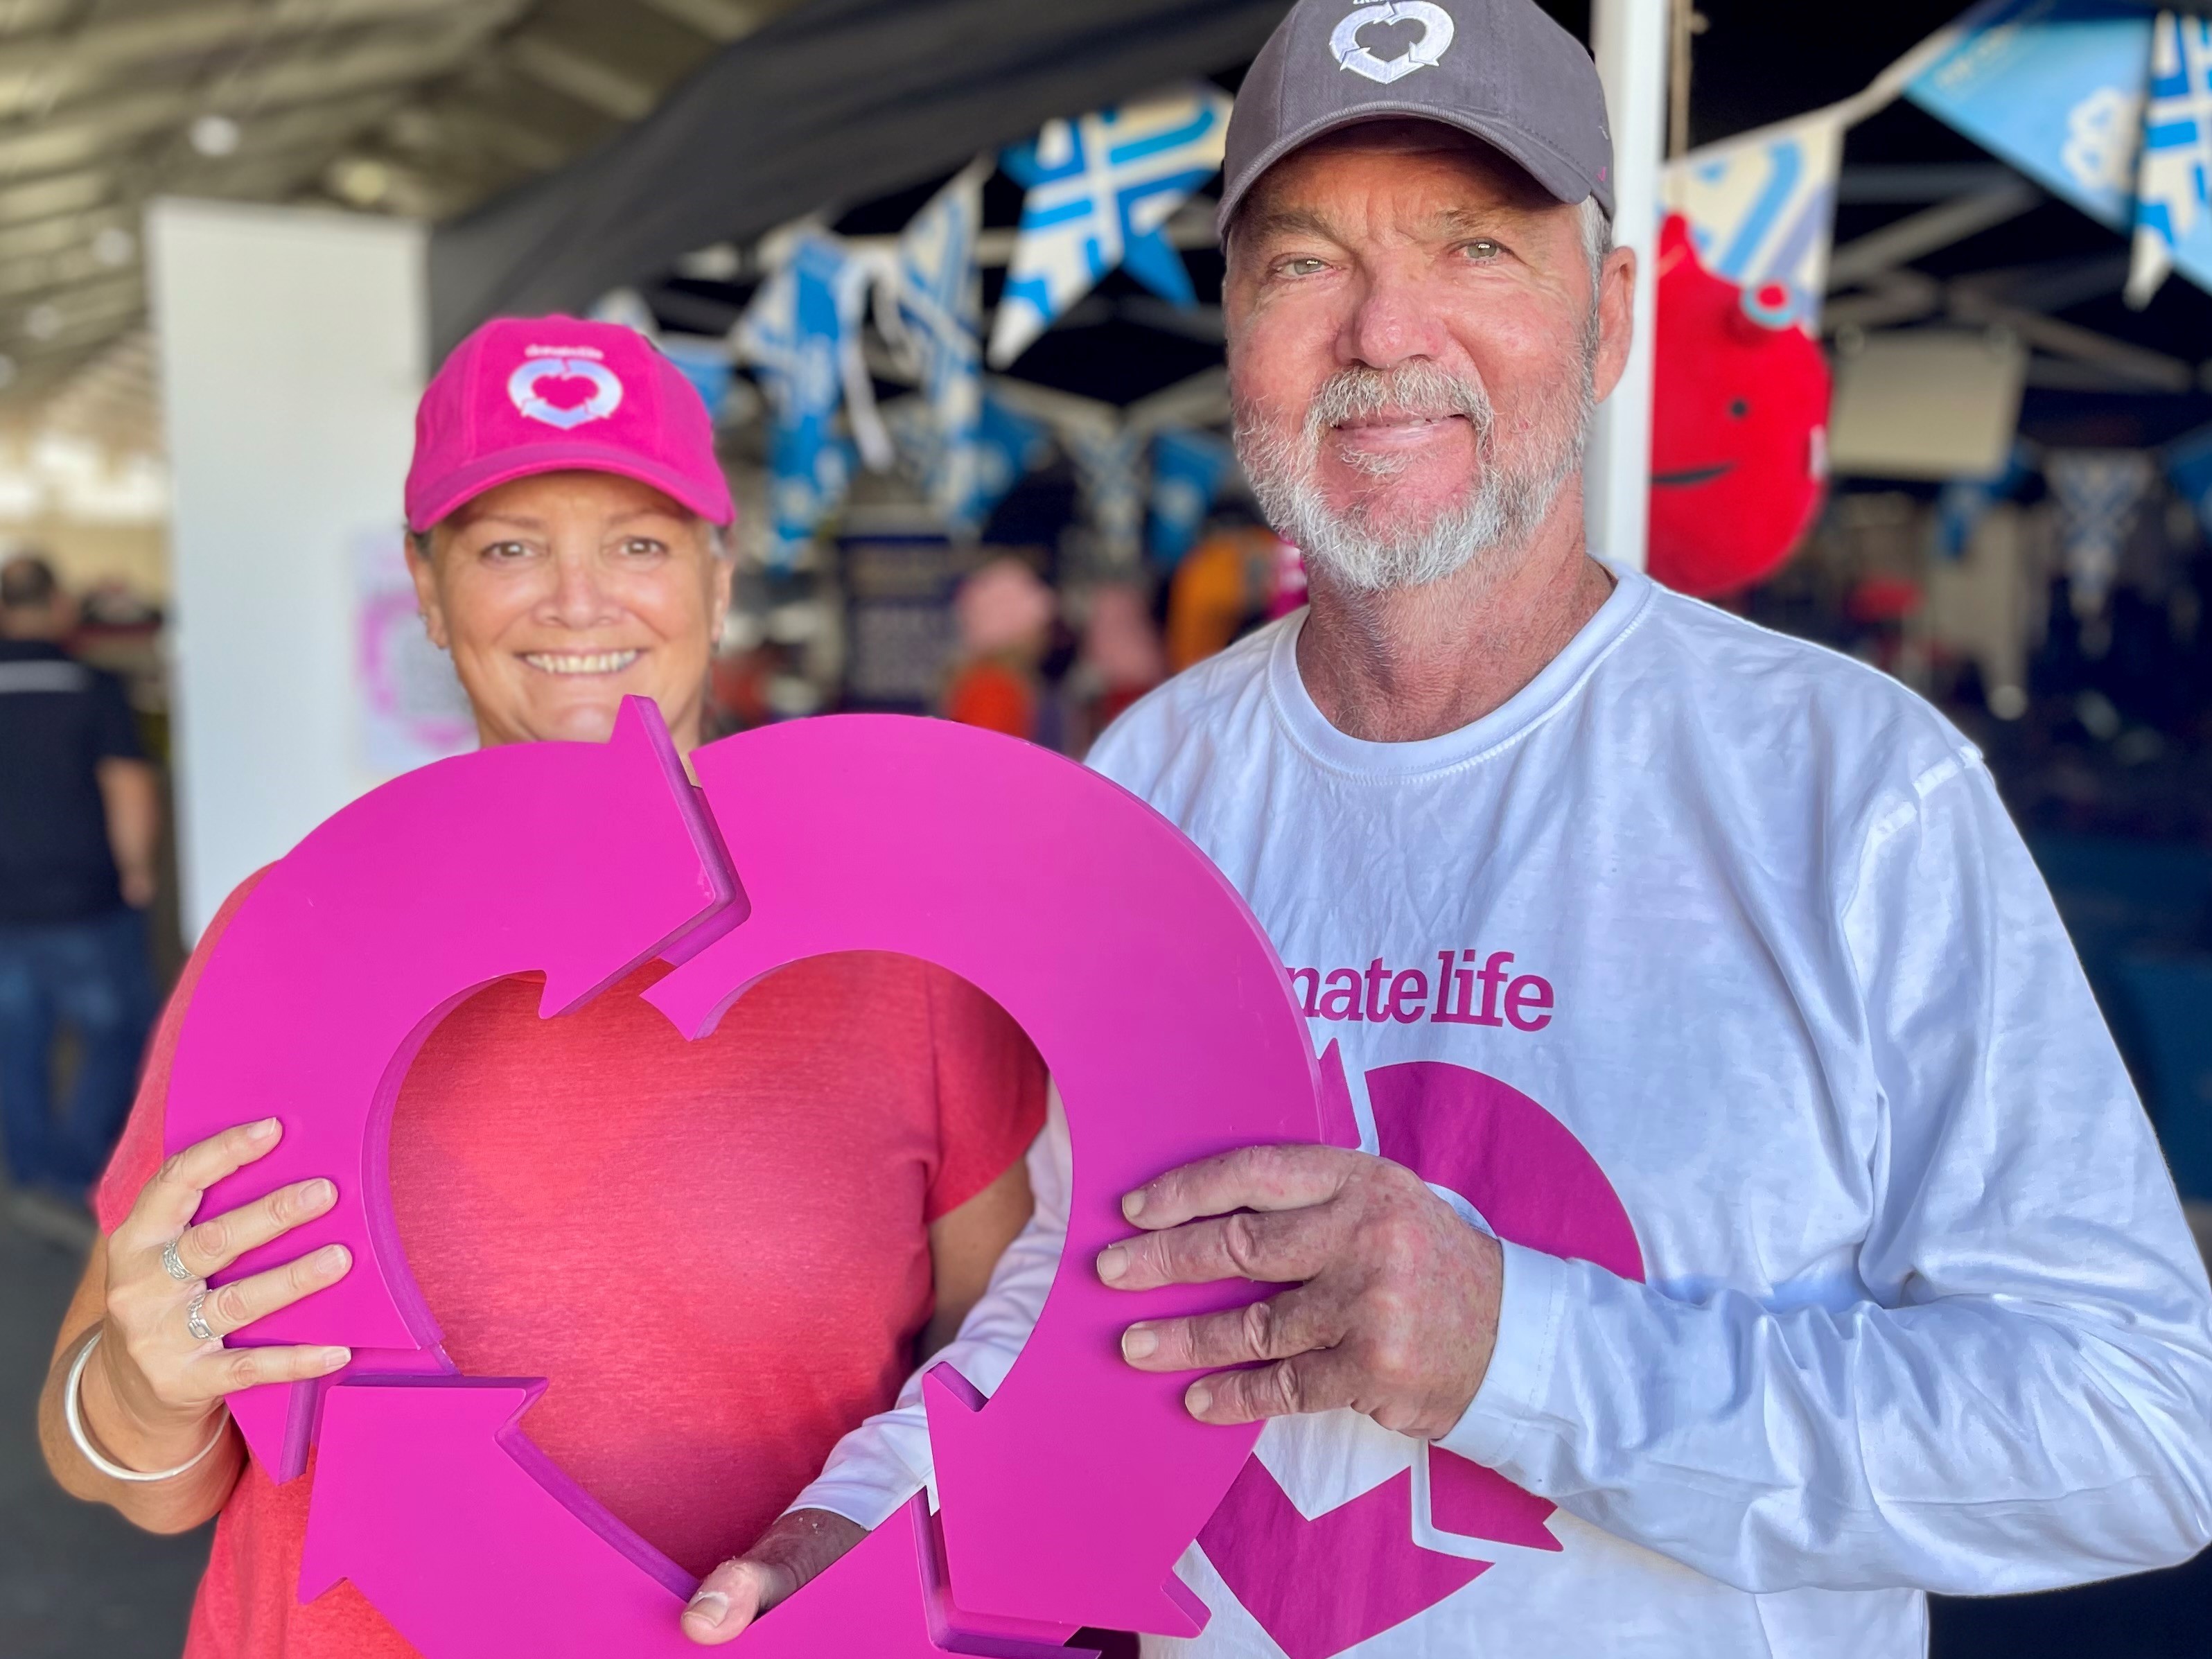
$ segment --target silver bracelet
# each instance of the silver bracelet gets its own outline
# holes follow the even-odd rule
[[[162,1473],[146,1473],[132,1470],[112,1462],[94,1447],[83,1424],[80,1403],[80,1391],[82,1375],[104,1333],[104,1326],[95,1329],[90,1340],[83,1345],[71,1367],[65,1384],[64,1402],[66,1424],[75,1446],[96,1471],[113,1480],[136,1484],[158,1483],[179,1477],[199,1465],[222,1443],[228,1431],[228,1423],[221,1424],[209,1443],[186,1462]]]

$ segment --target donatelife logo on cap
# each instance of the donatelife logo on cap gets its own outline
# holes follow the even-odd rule
[[[1389,0],[1387,3],[1367,4],[1352,12],[1338,24],[1331,39],[1331,48],[1340,66],[1387,86],[1418,70],[1439,64],[1455,40],[1455,27],[1450,14],[1429,0]],[[1418,24],[1423,32],[1401,55],[1385,60],[1360,42],[1361,33],[1371,26],[1388,26],[1409,22]]]
[[[625,391],[620,380],[599,360],[597,351],[533,347],[507,381],[507,392],[517,410],[526,417],[565,431],[611,416],[622,404]],[[582,380],[592,387],[591,394],[579,404],[555,404],[538,389],[540,382],[550,379]]]

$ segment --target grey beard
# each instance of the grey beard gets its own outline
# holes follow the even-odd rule
[[[1587,340],[1573,403],[1547,425],[1537,452],[1510,465],[1501,464],[1493,451],[1494,410],[1480,382],[1460,378],[1425,360],[1415,359],[1389,371],[1349,368],[1332,376],[1316,394],[1297,437],[1289,438],[1263,423],[1248,405],[1237,408],[1235,444],[1261,513],[1330,582],[1360,593],[1425,586],[1457,574],[1480,556],[1527,545],[1549,515],[1563,487],[1580,471],[1595,408],[1595,342]],[[1441,510],[1425,525],[1387,531],[1370,524],[1364,503],[1338,512],[1327,504],[1316,479],[1321,447],[1334,427],[1350,419],[1398,411],[1464,416],[1474,429],[1480,461],[1479,483],[1467,500]],[[1353,464],[1382,483],[1402,474],[1409,462],[1400,457],[1376,457]]]

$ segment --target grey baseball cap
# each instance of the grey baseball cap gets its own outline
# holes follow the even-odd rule
[[[1443,122],[1485,141],[1519,165],[1548,193],[1571,206],[1594,196],[1608,216],[1613,212],[1613,148],[1603,88],[1589,52],[1531,0],[1299,0],[1268,40],[1243,82],[1228,131],[1219,226],[1224,234],[1242,199],[1266,170],[1301,146],[1338,129],[1378,118],[1412,118]]]

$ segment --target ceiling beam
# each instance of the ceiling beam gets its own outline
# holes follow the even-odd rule
[[[1989,189],[1954,199],[1909,216],[1836,249],[1830,263],[1830,289],[1844,289],[1951,246],[2025,214],[2045,199],[2041,191],[2024,179],[2013,177]]]
[[[727,44],[752,33],[781,11],[787,9],[790,0],[639,0],[641,4],[719,44]]]
[[[661,88],[540,33],[515,35],[506,42],[502,56],[520,72],[540,83],[618,120],[633,123],[648,114],[659,102]]]

